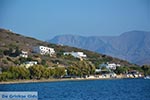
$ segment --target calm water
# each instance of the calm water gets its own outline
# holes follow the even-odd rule
[[[150,100],[150,80],[138,79],[121,79],[117,80],[96,80],[78,81],[74,81],[56,82],[52,82],[34,83],[18,84],[0,85],[0,91],[38,91],[39,96],[39,100]]]

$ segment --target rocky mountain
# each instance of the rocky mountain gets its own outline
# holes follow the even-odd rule
[[[50,40],[48,41],[52,43],[53,43],[66,45],[75,47],[82,48],[104,54],[119,58],[129,61],[133,63],[141,65],[146,64],[150,64],[150,32],[140,31],[130,31],[124,33],[119,36],[92,36],[88,37],[73,35],[63,35],[57,36]]]

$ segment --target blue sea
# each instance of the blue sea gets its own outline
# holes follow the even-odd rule
[[[37,91],[38,93],[38,100],[150,100],[150,80],[138,79],[118,79],[114,80],[92,80],[76,81],[72,81],[54,82],[48,82],[32,83],[28,83],[10,84],[1,84],[0,87],[0,91]]]

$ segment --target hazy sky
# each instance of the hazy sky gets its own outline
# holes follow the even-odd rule
[[[74,34],[86,36],[96,35],[100,36],[105,35],[119,35],[124,32],[134,30],[139,30],[150,31],[150,0],[0,0],[0,27],[3,28],[9,29],[15,32],[20,33],[27,36],[31,36],[42,40],[46,40],[56,35],[63,34]]]

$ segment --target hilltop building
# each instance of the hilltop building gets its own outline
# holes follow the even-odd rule
[[[28,58],[28,52],[24,51],[21,51],[20,57]]]
[[[64,52],[64,55],[69,55],[69,54],[75,57],[76,58],[86,58],[88,56],[82,52]]]
[[[38,47],[34,47],[33,50],[34,52],[39,53],[42,55],[48,55],[48,53],[51,57],[55,52],[54,48],[50,48],[45,46],[36,46]]]

